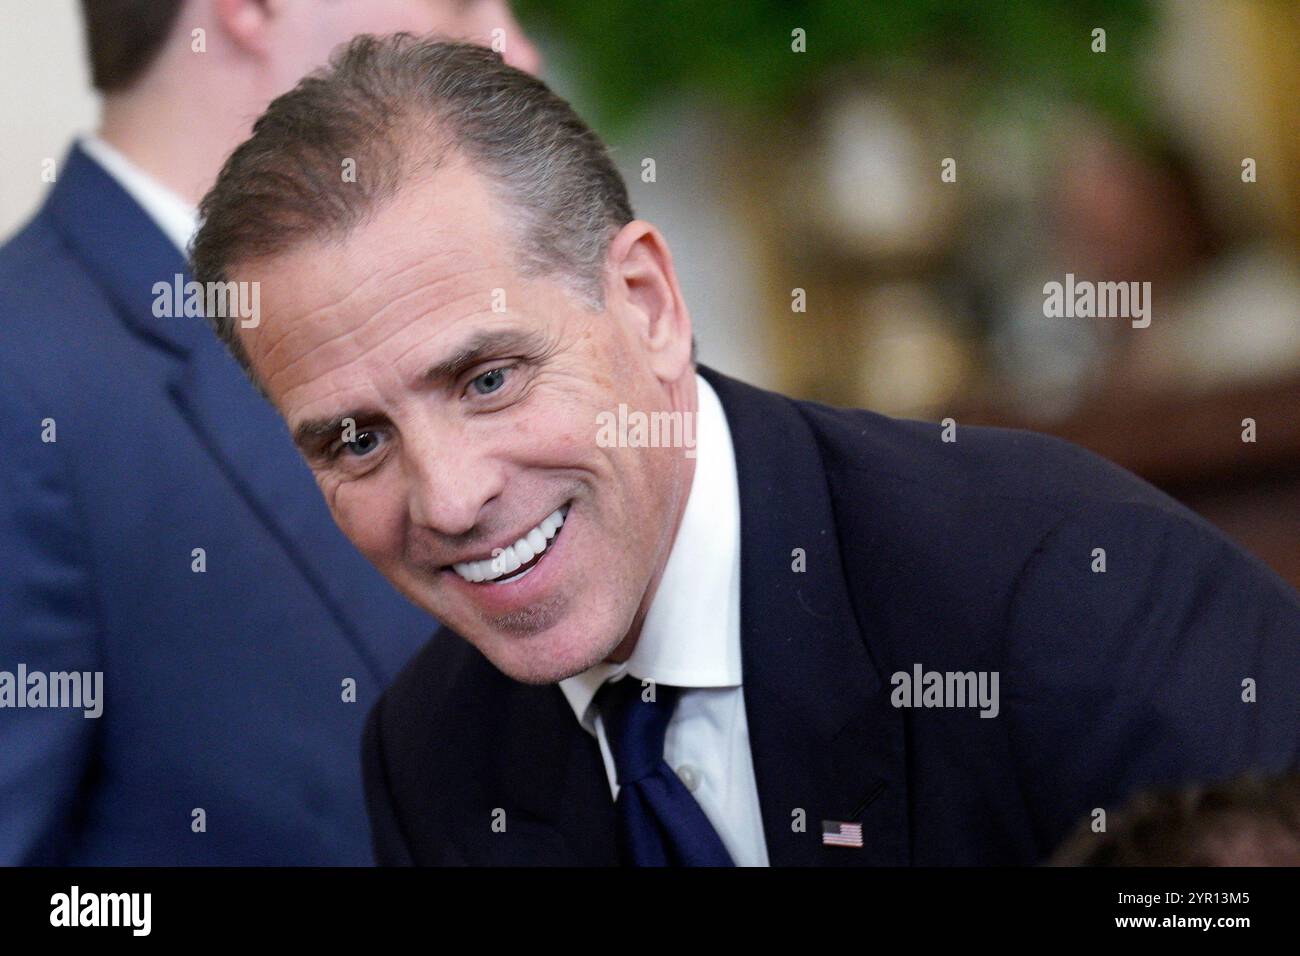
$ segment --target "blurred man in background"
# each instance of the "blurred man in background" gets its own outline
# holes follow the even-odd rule
[[[183,253],[196,225],[195,205],[264,107],[356,33],[410,30],[490,43],[514,66],[535,71],[540,61],[501,0],[83,0],[93,80],[105,99],[100,134],[83,139],[57,168],[57,182],[35,220],[0,251],[0,428],[7,454],[0,474],[0,670],[11,676],[0,717],[0,864],[366,864],[370,859],[357,753],[364,714],[398,668],[429,636],[435,623],[401,599],[339,535],[280,423],[204,325],[167,291],[188,281]],[[102,689],[93,707],[65,707],[47,690],[71,673]]]

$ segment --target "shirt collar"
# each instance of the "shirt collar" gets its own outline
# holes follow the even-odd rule
[[[739,580],[740,563],[739,498],[734,451],[726,417],[716,393],[704,378],[697,375],[696,467],[682,520],[633,654],[621,665],[604,662],[558,683],[580,722],[590,730],[594,719],[588,712],[593,698],[604,682],[629,674],[638,679],[680,687],[741,687]]]
[[[197,228],[198,214],[195,208],[133,163],[120,152],[97,135],[84,135],[80,141],[81,148],[111,176],[140,206],[184,256],[188,256],[188,245]]]

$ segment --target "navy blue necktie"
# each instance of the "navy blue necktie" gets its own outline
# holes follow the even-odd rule
[[[701,807],[663,758],[666,730],[679,695],[679,689],[660,684],[645,687],[646,694],[654,688],[654,700],[644,701],[641,681],[628,675],[620,681],[602,687],[596,697],[615,767],[619,791],[616,803],[625,864],[635,866],[735,866],[732,859]]]

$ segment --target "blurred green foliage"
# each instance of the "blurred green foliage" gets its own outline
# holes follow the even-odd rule
[[[1149,0],[514,0],[524,28],[553,38],[601,125],[620,128],[650,103],[679,93],[714,96],[725,108],[751,113],[787,108],[837,67],[859,63],[883,72],[939,65],[965,69],[979,87],[1031,86],[1084,102],[1122,120],[1137,122],[1141,112],[1139,58],[1144,48],[1143,34],[1153,18]],[[1099,26],[1107,31],[1107,53],[1093,53],[1091,31]],[[792,30],[806,30],[807,53],[792,53]]]

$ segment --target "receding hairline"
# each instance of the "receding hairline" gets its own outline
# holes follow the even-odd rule
[[[390,186],[367,196],[353,208],[356,215],[293,231],[292,237],[281,232],[279,247],[265,253],[230,261],[220,272],[211,276],[209,281],[239,281],[239,274],[261,263],[273,262],[317,245],[342,246],[359,232],[420,190],[434,188],[440,174],[462,171],[480,182],[507,240],[516,272],[527,278],[541,278],[545,272],[530,268],[526,253],[538,213],[519,200],[508,181],[469,153],[434,115],[416,115],[414,110],[389,133],[395,161]],[[597,292],[581,286],[582,280],[598,283],[603,276],[603,265],[595,276],[576,276],[564,273],[554,276],[560,283],[571,288],[592,310],[600,310]],[[604,241],[606,253],[613,238],[629,223],[635,221],[635,214],[626,223],[606,225]]]
[[[200,281],[228,281],[313,241],[341,242],[405,193],[419,173],[442,167],[453,149],[480,176],[502,210],[517,275],[528,278],[554,276],[598,312],[603,305],[609,242],[634,216],[625,183],[602,140],[563,99],[540,80],[505,63],[498,54],[473,44],[399,33],[390,37],[360,36],[332,56],[330,65],[307,76],[291,91],[273,101],[254,126],[253,135],[232,153],[201,207],[204,222],[191,247],[193,274]],[[227,318],[208,316],[216,332],[260,388],[241,345],[238,328]],[[345,164],[355,158],[351,178]]]
[[[357,214],[349,219],[326,223],[319,228],[298,230],[274,249],[259,255],[246,256],[232,260],[216,278],[222,280],[237,280],[241,274],[246,275],[260,264],[275,262],[301,253],[314,247],[342,247],[384,215],[391,212],[423,190],[434,188],[439,175],[449,172],[464,172],[483,184],[485,194],[512,244],[523,238],[515,235],[511,227],[512,203],[507,190],[454,144],[443,148],[437,155],[416,161],[410,166],[410,175],[382,194],[369,197],[364,203],[357,206]],[[444,224],[449,232],[455,224],[448,219]]]
[[[379,217],[409,208],[411,196],[436,188],[437,181],[453,172],[464,173],[480,185],[490,207],[489,215],[501,241],[487,244],[493,249],[505,248],[509,251],[501,265],[514,276],[532,281],[548,281],[571,297],[573,304],[595,314],[603,310],[603,294],[600,303],[593,302],[567,276],[548,273],[528,274],[519,263],[521,245],[529,225],[521,218],[512,220],[513,205],[508,191],[461,150],[452,147],[443,152],[437,165],[425,163],[418,177],[403,181],[392,195],[371,203],[357,220],[319,234],[303,234],[291,244],[271,253],[231,263],[223,281],[234,282],[260,281],[265,269],[293,257],[311,263],[320,246],[331,246],[341,251]],[[259,375],[244,336],[250,334],[235,322],[233,330],[247,375],[260,393],[274,404],[270,391]],[[420,234],[465,235],[457,228],[465,216],[439,216],[435,213],[417,220]],[[459,262],[469,267],[485,264],[487,260],[476,257],[476,243],[465,242],[447,252],[447,261],[453,269]],[[387,282],[431,259],[432,254],[408,247],[401,255],[412,258],[410,264],[387,275],[374,275]],[[479,290],[486,301],[495,287],[485,285]],[[347,296],[321,309],[338,309]],[[265,314],[255,333],[261,333],[268,325]],[[403,293],[390,301],[418,294],[418,290]],[[417,229],[401,230],[404,237],[412,235]],[[612,230],[607,252],[618,230]],[[607,274],[602,266],[602,284]],[[486,217],[479,215],[475,221],[482,222]]]

